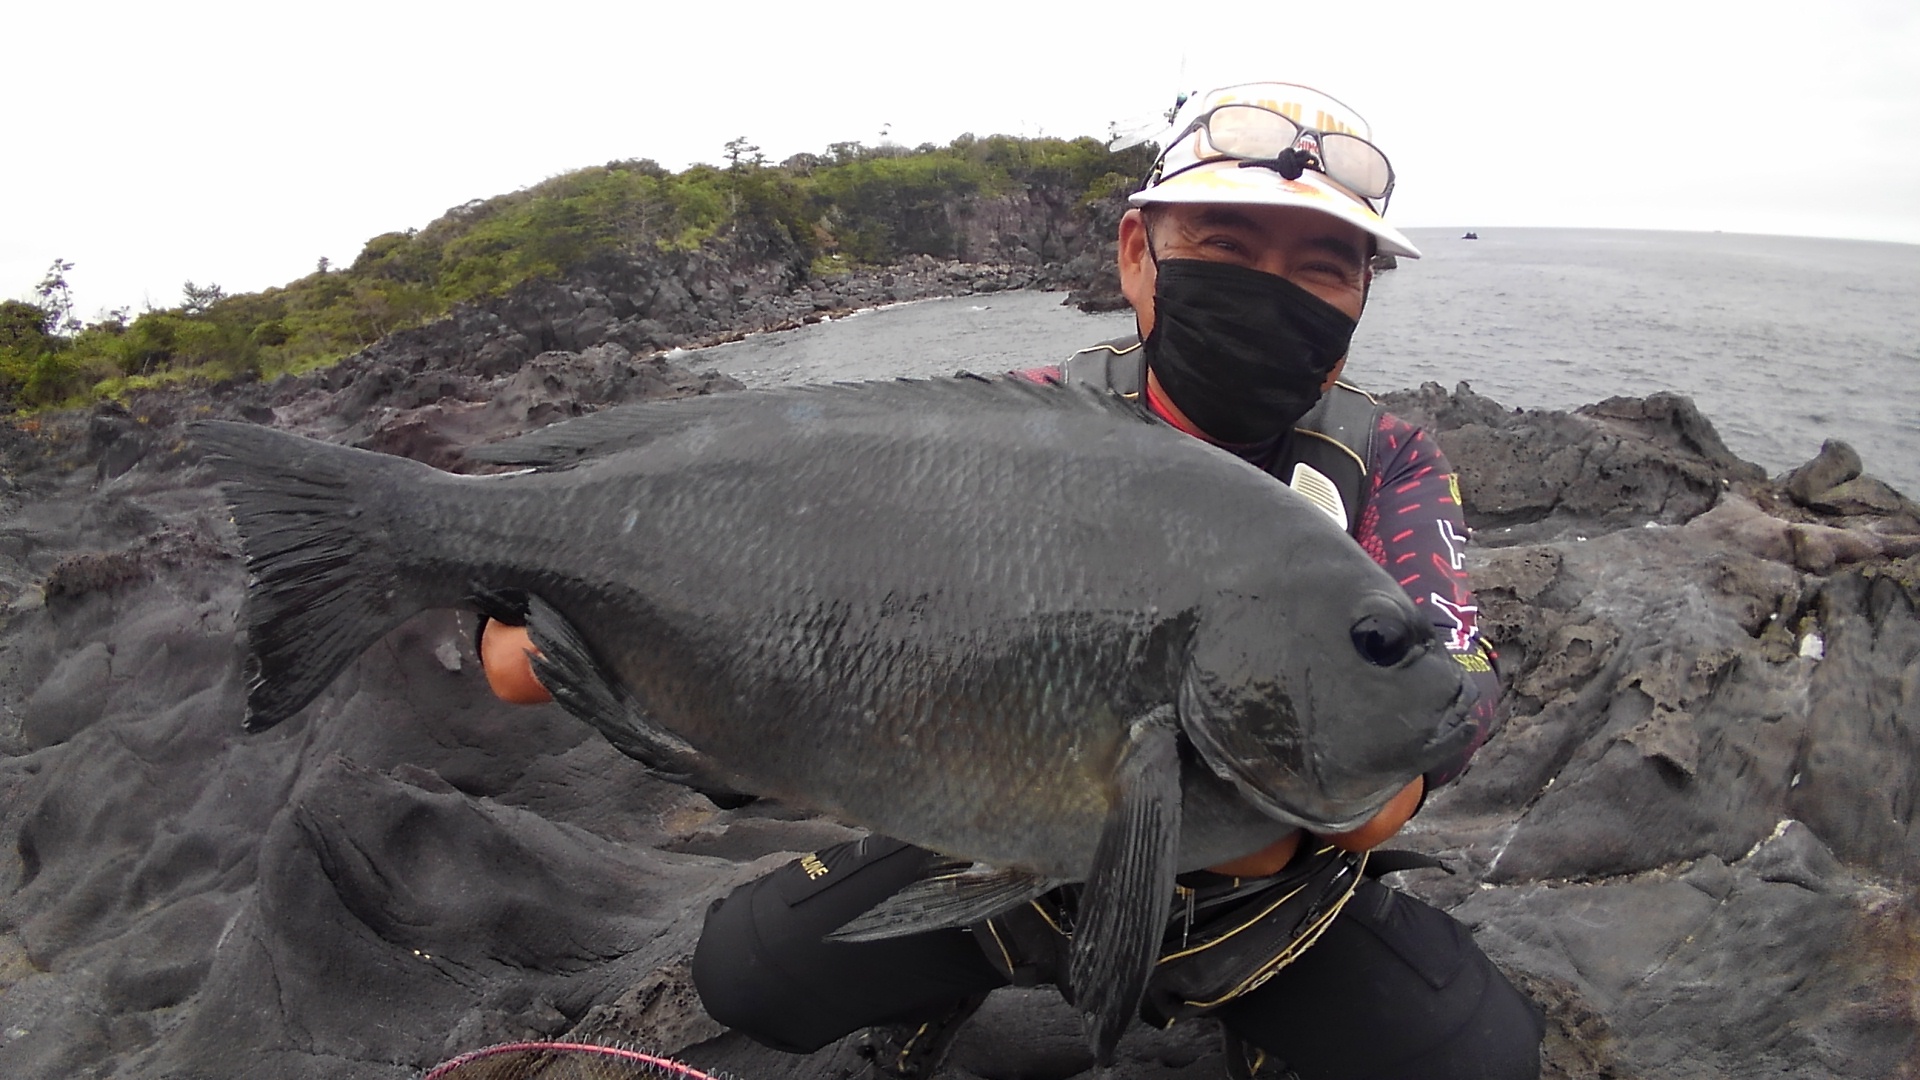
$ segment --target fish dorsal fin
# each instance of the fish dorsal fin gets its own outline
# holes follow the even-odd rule
[[[478,463],[548,467],[562,467],[707,428],[719,439],[731,428],[749,429],[776,415],[817,414],[824,423],[866,416],[896,416],[923,405],[971,401],[982,408],[1018,405],[1038,410],[1101,411],[1152,422],[1143,408],[1110,394],[1016,377],[990,379],[966,374],[953,377],[826,384],[729,392],[690,398],[622,405],[554,424],[517,437],[467,449],[465,459]]]
[[[466,449],[462,455],[471,462],[511,465],[558,466],[642,446],[654,440],[673,436],[714,421],[714,410],[701,405],[707,398],[622,405],[557,423],[509,439]]]

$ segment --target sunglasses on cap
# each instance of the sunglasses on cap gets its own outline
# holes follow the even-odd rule
[[[1194,168],[1220,160],[1238,160],[1243,167],[1270,167],[1290,180],[1298,178],[1303,168],[1313,168],[1363,200],[1379,200],[1378,213],[1383,213],[1396,181],[1393,170],[1384,153],[1369,141],[1356,135],[1308,128],[1280,112],[1252,104],[1224,104],[1204,112],[1166,144],[1170,150],[1198,132],[1204,141],[1195,149],[1198,160],[1164,176],[1153,176],[1149,183],[1158,183]],[[1164,156],[1155,166],[1156,174],[1163,165]],[[1312,149],[1303,149],[1302,144],[1310,142]]]

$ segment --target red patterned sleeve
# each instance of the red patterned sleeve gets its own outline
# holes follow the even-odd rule
[[[1458,758],[1425,774],[1429,791],[1460,776],[1471,756],[1492,732],[1500,691],[1492,651],[1479,634],[1478,611],[1465,568],[1468,531],[1464,522],[1455,472],[1435,442],[1424,431],[1391,414],[1382,414],[1371,448],[1371,490],[1354,534],[1365,550],[1394,576],[1419,608],[1428,615],[1447,650],[1467,671],[1480,695],[1470,715],[1477,734]]]

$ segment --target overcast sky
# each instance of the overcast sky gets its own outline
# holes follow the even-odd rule
[[[959,134],[1090,135],[1164,109],[1177,91],[1261,77],[1307,82],[1342,98],[1366,116],[1401,178],[1389,216],[1404,227],[1584,226],[1797,234],[1920,242],[1920,3],[1910,0],[1550,3],[1106,2],[1101,4],[644,2],[450,3],[336,0],[323,4],[69,0],[12,5],[0,83],[9,121],[0,171],[0,298],[28,298],[53,258],[67,258],[78,314],[179,304],[183,281],[253,291],[309,273],[322,255],[344,265],[372,235],[424,225],[451,207],[610,160],[648,156],[671,168],[720,160],[725,141],[744,134],[774,160],[843,140],[944,143]]]

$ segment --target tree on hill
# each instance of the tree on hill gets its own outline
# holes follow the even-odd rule
[[[49,404],[65,396],[68,366],[63,355],[66,342],[52,331],[64,322],[58,310],[25,301],[9,300],[0,303],[0,405],[36,405]]]
[[[182,310],[189,315],[204,315],[227,296],[225,290],[219,285],[211,283],[203,287],[195,285],[190,279],[183,284],[183,299]]]
[[[758,167],[764,165],[765,159],[759,146],[750,143],[746,135],[742,135],[726,142],[724,152],[728,162],[729,171],[737,171],[744,167]]]
[[[16,300],[0,301],[0,349],[34,353],[44,351],[48,346],[47,325],[55,320],[53,313],[34,304]]]
[[[48,315],[44,330],[49,335],[63,335],[78,331],[83,324],[74,316],[70,289],[65,276],[75,265],[71,262],[57,257],[35,290],[39,305]]]

